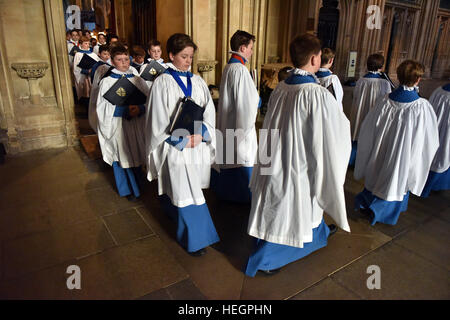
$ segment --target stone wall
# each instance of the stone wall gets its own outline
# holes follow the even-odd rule
[[[380,53],[386,57],[386,70],[392,78],[396,80],[396,69],[399,64],[406,59],[414,59],[422,62],[426,68],[425,77],[432,77],[431,70],[434,58],[436,67],[433,76],[442,77],[446,75],[449,68],[449,44],[450,24],[448,20],[450,16],[450,10],[439,10],[439,1],[417,0],[413,1],[391,0],[339,0],[340,16],[335,64],[335,71],[343,81],[347,80],[348,55],[350,51],[357,51],[356,79],[366,73],[366,61],[368,56],[373,53]],[[381,29],[369,29],[366,24],[369,16],[366,11],[370,5],[376,5],[380,8],[382,20]],[[438,32],[440,25],[443,25],[442,35],[438,44]]]
[[[0,49],[1,53],[0,68],[0,93],[2,100],[0,111],[0,123],[3,134],[1,139],[9,153],[15,153],[38,149],[42,149],[72,145],[76,143],[76,132],[73,111],[73,101],[68,63],[62,2],[58,0],[22,0],[14,1],[0,0]]]

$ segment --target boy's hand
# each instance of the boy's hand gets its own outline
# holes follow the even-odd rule
[[[202,142],[202,135],[198,134],[193,135],[187,136],[187,137],[189,140],[185,148],[194,148]]]
[[[130,105],[129,108],[129,116],[131,117],[135,117],[139,115],[140,111],[139,107],[136,105]]]

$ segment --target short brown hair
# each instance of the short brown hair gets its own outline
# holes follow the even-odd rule
[[[128,50],[122,43],[119,43],[112,46],[110,46],[110,53],[111,59],[114,59],[115,56],[124,54],[125,55],[129,55],[129,51]]]
[[[230,41],[231,50],[234,51],[239,51],[239,49],[242,45],[247,46],[249,45],[251,41],[255,42],[257,38],[253,35],[245,31],[239,30],[235,32]]]
[[[81,36],[79,42],[81,44],[84,42],[89,42],[90,44],[90,40],[89,38],[85,36]]]
[[[140,46],[133,46],[132,49],[131,53],[133,57],[140,56],[145,57],[145,50]]]
[[[423,64],[419,62],[411,60],[406,60],[400,64],[397,68],[397,74],[400,84],[410,87],[414,86],[418,80],[422,77],[425,72],[425,68]]]
[[[187,47],[191,47],[194,49],[194,53],[197,49],[197,46],[189,36],[185,34],[177,33],[175,34],[174,34],[168,39],[166,47],[168,54],[170,54],[175,55],[183,50]]]
[[[308,64],[308,62],[312,55],[318,55],[321,50],[321,42],[316,36],[309,34],[305,34],[296,37],[291,43],[289,48],[292,62],[296,68],[302,67]]]
[[[156,40],[157,39],[153,39],[149,41],[147,45],[148,45],[148,49],[151,49],[152,46],[160,46],[161,48],[161,44],[160,41]]]
[[[384,62],[384,57],[380,54],[371,54],[367,59],[367,67],[368,71],[377,71],[382,68],[383,68]]]
[[[110,47],[108,45],[104,44],[105,45],[100,45],[99,48],[99,54],[105,51],[110,52]]]
[[[322,66],[327,64],[330,63],[331,59],[332,59],[335,57],[335,53],[332,49],[328,48],[323,48],[322,51],[321,60],[321,64]]]

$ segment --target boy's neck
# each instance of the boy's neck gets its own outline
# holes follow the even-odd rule
[[[314,74],[319,70],[316,70],[316,68],[309,64],[308,65],[301,67],[297,68],[308,72],[309,72],[313,74]]]

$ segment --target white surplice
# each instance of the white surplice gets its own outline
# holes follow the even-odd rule
[[[164,73],[155,80],[151,89],[147,104],[148,109],[146,123],[146,138],[148,181],[158,179],[159,195],[165,194],[169,196],[173,205],[180,207],[185,207],[191,205],[201,205],[205,203],[202,189],[209,188],[211,164],[214,158],[215,150],[215,110],[212,98],[206,83],[199,75],[192,75],[192,98],[194,102],[205,109],[203,116],[203,123],[206,127],[211,138],[208,142],[203,142],[194,148],[185,148],[181,151],[164,141],[170,137],[169,128],[182,99],[185,95],[171,74]],[[188,77],[179,76],[186,86]],[[166,65],[172,69],[177,70],[173,64],[169,63]]]
[[[334,92],[336,96],[336,99],[342,109],[343,107],[343,97],[344,95],[343,88],[338,76],[334,74],[324,77],[319,77],[320,84],[324,87],[327,88],[331,85],[332,85]],[[325,68],[320,68],[319,71],[327,72],[331,72],[329,69]]]
[[[304,243],[312,242],[313,229],[319,226],[322,220],[324,210],[331,216],[339,227],[346,231],[350,231],[347,219],[344,194],[344,183],[351,150],[350,131],[350,124],[336,100],[329,91],[316,83],[288,84],[284,81],[278,84],[269,99],[268,112],[265,116],[263,130],[279,130],[279,143],[261,138],[259,153],[270,158],[270,164],[260,159],[254,168],[250,184],[252,195],[252,206],[249,221],[248,232],[251,236],[271,242],[286,245],[303,248]],[[307,74],[305,70],[295,69],[293,73],[303,75]]]
[[[224,168],[251,167],[255,164],[258,145],[255,125],[260,98],[259,95],[249,71],[242,63],[228,63],[223,70],[220,86],[220,95],[217,116],[217,130],[220,131],[223,137],[223,147],[217,149],[215,169]],[[234,154],[227,154],[227,146],[233,145],[234,148],[229,150]],[[232,134],[227,136],[227,129],[231,130]]]
[[[352,141],[357,141],[361,124],[368,113],[375,105],[377,101],[391,92],[391,86],[389,82],[382,78],[365,78],[363,77],[358,80],[354,89],[352,107],[350,117],[352,136]]]
[[[100,59],[94,52],[85,53],[81,52],[77,52],[74,57],[73,70],[74,77],[75,81],[75,86],[78,99],[83,98],[89,98],[91,86],[90,75],[86,75],[81,73],[82,69],[77,66],[82,59],[84,54],[86,54],[96,61]]]
[[[438,151],[436,153],[435,157],[431,166],[431,171],[439,173],[442,173],[449,169],[450,165],[450,91],[445,91],[442,87],[438,87],[432,94],[429,101],[433,108],[436,114],[437,118],[439,134],[440,144]]]
[[[427,179],[431,164],[439,144],[436,115],[431,105],[426,99],[420,98],[412,102],[405,103],[394,101],[387,94],[383,99],[379,100],[375,107],[369,112],[361,126],[358,141],[358,148],[354,173],[355,179],[359,180],[364,178],[365,188],[374,195],[386,201],[402,201],[409,190],[415,195],[420,196]]]
[[[96,110],[98,119],[98,136],[102,153],[103,160],[110,165],[117,160],[122,168],[138,167],[144,163],[145,157],[145,139],[144,134],[145,118],[145,114],[140,117],[135,117],[127,121],[121,117],[114,117],[114,114],[116,106],[112,104],[102,96],[120,79],[109,76],[100,81]],[[136,75],[136,69],[131,68],[125,73],[113,68],[112,72],[120,75],[125,74],[134,74],[135,76],[128,79],[131,82],[141,91],[145,94],[147,87],[144,80]]]

